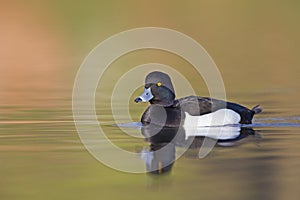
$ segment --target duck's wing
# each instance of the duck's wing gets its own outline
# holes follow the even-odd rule
[[[225,108],[228,108],[237,112],[240,113],[247,111],[253,112],[247,108],[238,104],[237,104],[230,102],[226,102],[224,101],[206,97],[194,96],[189,96],[176,100],[174,106],[179,107],[182,109],[180,110],[187,112],[192,115],[201,115],[217,111],[217,110]]]
[[[205,97],[193,96],[189,96],[176,100],[174,106],[179,107],[182,111],[187,112],[192,115],[201,115],[213,112],[223,108],[226,108],[226,102],[219,100],[209,98]]]
[[[187,112],[191,115],[202,115],[213,112],[217,111],[217,110],[225,108],[233,110],[241,116],[241,122],[239,123],[244,123],[246,124],[251,123],[254,114],[256,113],[255,110],[251,110],[241,105],[234,103],[230,102],[226,102],[221,100],[214,99],[206,97],[192,96],[188,96],[190,97],[185,97],[177,100],[175,104],[173,105],[180,107],[181,111]]]

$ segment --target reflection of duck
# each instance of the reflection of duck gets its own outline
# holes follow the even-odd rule
[[[187,130],[183,127],[167,127],[155,126],[150,124],[142,127],[142,133],[150,144],[150,150],[142,150],[142,158],[146,164],[147,171],[154,174],[161,174],[167,172],[171,170],[176,158],[175,153],[175,147],[182,147],[186,149],[195,149],[201,147],[206,136],[211,136],[209,139],[216,140],[220,146],[225,146],[232,145],[238,141],[249,136],[255,134],[255,132],[252,128],[248,127],[210,127],[208,131],[207,127],[191,131],[192,130]]]
[[[144,149],[141,153],[142,157],[146,164],[146,170],[151,173],[154,174],[160,174],[168,172],[170,172],[173,166],[175,159],[175,145],[172,143],[158,143],[156,144],[151,144],[150,146],[150,150],[148,150]]]
[[[135,99],[135,102],[150,102],[151,104],[144,113],[141,120],[143,124],[147,124],[151,123],[163,126],[175,127],[184,124],[188,126],[192,123],[196,126],[212,126],[230,124],[235,124],[239,123],[244,124],[250,124],[254,115],[262,111],[261,107],[256,106],[251,110],[243,106],[233,103],[204,97],[192,96],[186,97],[176,100],[175,99],[175,94],[170,77],[164,73],[155,71],[147,75],[145,82],[145,87],[144,92],[142,95]]]

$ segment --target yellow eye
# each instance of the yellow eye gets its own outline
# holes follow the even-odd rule
[[[158,82],[157,85],[159,87],[163,84],[160,82]]]

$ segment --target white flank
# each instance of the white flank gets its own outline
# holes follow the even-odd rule
[[[193,136],[207,136],[214,139],[232,139],[238,137],[240,133],[240,127],[228,126],[223,126],[226,125],[238,124],[241,118],[239,114],[232,110],[228,109],[221,109],[211,113],[199,116],[192,116],[185,111],[185,118],[183,127],[184,127],[186,133],[186,137]]]
[[[214,126],[220,126],[232,124],[238,124],[241,118],[239,114],[232,110],[228,109],[221,109],[214,112],[207,114],[199,116],[191,116],[189,113],[185,112],[185,114],[184,127],[193,128],[197,127]]]
[[[186,139],[189,137],[203,136],[208,137],[213,139],[222,140],[226,140],[233,139],[237,138],[240,134],[240,132],[241,128],[236,126],[224,126],[222,127],[206,127],[188,128],[184,127],[185,131],[185,135]]]

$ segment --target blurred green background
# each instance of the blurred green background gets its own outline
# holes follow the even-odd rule
[[[222,74],[229,95],[235,91],[244,91],[255,90],[260,93],[292,90],[295,85],[299,85],[299,70],[300,36],[299,14],[300,4],[297,0],[279,1],[275,0],[271,1],[220,0],[204,1],[80,1],[30,1],[1,1],[1,88],[5,94],[0,97],[5,104],[25,104],[25,100],[33,97],[27,93],[12,94],[12,90],[26,90],[30,93],[31,87],[38,88],[42,92],[47,88],[59,88],[64,87],[67,91],[66,96],[69,97],[76,72],[84,58],[97,44],[114,34],[133,28],[149,26],[170,28],[181,32],[192,37],[202,45],[213,58]],[[47,96],[56,99],[55,95],[47,91],[47,95],[36,100],[35,105],[42,106],[46,103],[41,101]]]
[[[73,83],[78,69],[84,58],[99,43],[112,35],[129,29],[148,26],[170,28],[181,32],[195,39],[207,50],[217,65],[223,78],[229,100],[242,103],[250,107],[257,103],[262,103],[265,111],[262,117],[293,116],[299,115],[300,39],[300,0],[226,0],[144,1],[134,0],[119,1],[23,0],[0,0],[0,128],[0,199],[142,199],[162,198],[183,199],[220,199],[281,199],[285,197],[292,200],[299,196],[299,163],[295,159],[299,145],[291,138],[291,142],[281,146],[279,142],[265,144],[268,158],[277,158],[275,145],[287,150],[281,152],[282,160],[264,159],[263,154],[259,156],[247,151],[253,144],[249,145],[237,155],[237,161],[230,157],[231,150],[217,150],[217,159],[208,158],[205,163],[187,158],[183,158],[176,164],[177,170],[171,177],[152,178],[147,175],[134,175],[117,172],[104,166],[92,158],[84,149],[80,142],[72,122],[71,101]],[[128,69],[139,64],[155,61],[173,66],[179,71],[189,77],[194,85],[200,84],[195,93],[202,95],[208,95],[200,77],[193,77],[193,71],[186,62],[175,56],[157,51],[145,50],[116,61],[106,77],[116,80]],[[135,111],[131,103],[133,119],[137,121],[146,105],[138,105]],[[127,141],[122,145],[132,150],[146,144],[136,144]],[[113,124],[109,111],[105,111],[102,117]],[[118,129],[108,127],[112,133],[116,133],[119,139],[123,137]],[[106,87],[111,88],[115,82],[108,82]],[[223,157],[218,153],[230,153]],[[99,103],[99,108],[107,105]],[[223,174],[223,166],[228,173]],[[251,169],[249,173],[244,172]]]

